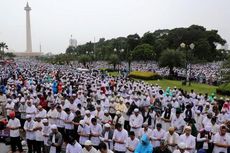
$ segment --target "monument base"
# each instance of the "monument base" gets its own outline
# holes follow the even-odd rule
[[[44,54],[41,52],[13,52],[13,54],[14,54],[18,57],[32,57],[41,56]]]

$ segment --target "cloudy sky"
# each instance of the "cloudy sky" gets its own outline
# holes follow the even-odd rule
[[[93,41],[94,36],[96,40],[103,37],[107,39],[137,33],[141,35],[146,32],[160,29],[180,27],[186,27],[195,24],[201,25],[209,29],[217,29],[220,35],[230,43],[230,8],[229,10],[230,0],[28,0],[30,6],[32,7],[31,16],[33,51],[39,51],[39,45],[41,42],[42,50],[45,52],[59,53],[64,52],[68,45],[71,33],[78,41],[78,44],[82,44],[88,41]],[[17,51],[26,51],[25,33],[26,29],[25,14],[24,8],[26,4],[27,0],[0,0],[1,9],[0,10],[0,42],[3,41],[7,43],[10,49]]]

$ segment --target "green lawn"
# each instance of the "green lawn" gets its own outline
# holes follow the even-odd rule
[[[215,93],[217,88],[219,87],[215,86],[211,86],[206,84],[192,83],[191,82],[191,86],[182,86],[182,82],[180,81],[171,80],[167,80],[163,79],[164,80],[153,80],[145,81],[152,84],[157,84],[163,88],[164,89],[168,88],[166,87],[174,88],[176,86],[178,88],[183,88],[181,89],[185,90],[189,92],[192,88],[197,93],[201,93],[205,94],[206,93],[210,94],[214,92]]]
[[[191,86],[182,86],[182,82],[180,81],[172,80],[168,80],[164,79],[162,80],[149,80],[145,81],[145,80],[143,81],[153,84],[157,84],[163,88],[164,90],[168,87],[172,88],[171,89],[175,87],[176,86],[178,88],[182,88],[182,89],[187,91],[190,92],[192,88],[197,93],[201,93],[203,94],[208,93],[210,95],[212,93],[216,93],[216,89],[218,88],[217,86],[213,86],[205,84],[193,83],[191,83]],[[114,77],[121,75],[117,72],[109,72],[110,77],[111,76],[116,76]]]

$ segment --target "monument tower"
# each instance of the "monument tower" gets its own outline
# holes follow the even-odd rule
[[[27,1],[27,4],[25,8],[24,9],[26,12],[26,52],[31,53],[32,51],[32,46],[31,33],[30,18],[30,14],[31,8],[28,3]]]

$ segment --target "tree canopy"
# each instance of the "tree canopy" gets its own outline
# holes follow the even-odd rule
[[[220,52],[217,48],[217,44],[223,45],[227,42],[219,35],[217,30],[207,30],[205,27],[197,25],[192,25],[186,28],[186,27],[170,29],[163,29],[157,30],[153,32],[146,32],[142,37],[137,34],[131,34],[126,37],[120,37],[107,40],[101,37],[99,41],[94,43],[90,41],[82,45],[80,45],[75,48],[71,47],[67,48],[66,53],[85,54],[88,52],[93,52],[94,56],[95,56],[96,60],[105,60],[109,59],[110,55],[115,53],[114,52],[115,47],[118,51],[122,49],[125,51],[118,54],[120,59],[127,61],[131,54],[136,55],[140,50],[140,46],[150,45],[146,48],[151,48],[152,52],[157,58],[153,59],[158,61],[160,56],[164,50],[168,48],[177,50],[181,43],[184,43],[188,45],[192,43],[195,44],[195,48],[193,50],[194,62],[203,61],[209,61],[220,60],[219,57],[222,57]],[[150,52],[143,52],[144,55],[142,55],[138,58],[134,56],[136,60],[152,60],[150,58],[146,59]]]

